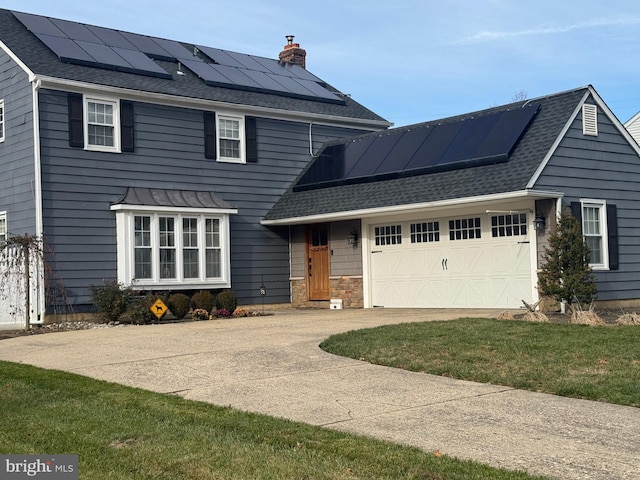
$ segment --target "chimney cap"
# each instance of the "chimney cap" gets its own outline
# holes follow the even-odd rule
[[[293,39],[296,37],[293,35],[286,35],[285,38],[286,38],[289,45],[292,45],[293,43]]]

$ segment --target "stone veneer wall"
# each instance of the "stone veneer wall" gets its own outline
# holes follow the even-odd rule
[[[363,289],[363,280],[361,276],[340,276],[340,277],[330,277],[330,299],[342,299],[343,303],[343,308],[364,308]],[[329,308],[330,301],[308,301],[306,279],[302,278],[291,278],[292,307],[299,308]]]

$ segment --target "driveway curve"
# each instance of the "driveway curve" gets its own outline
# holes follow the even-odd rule
[[[319,349],[318,344],[330,335],[349,330],[410,321],[444,320],[462,317],[494,317],[498,311],[412,310],[369,309],[365,310],[287,310],[268,316],[250,318],[89,330],[19,337],[0,341],[0,359],[71,372],[103,380],[192,399],[402,443],[496,466],[564,479],[640,479],[640,409],[516,390],[508,387],[464,381],[389,368],[331,355]]]

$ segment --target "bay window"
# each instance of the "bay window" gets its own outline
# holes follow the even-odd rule
[[[149,208],[127,210],[125,206],[116,206],[116,213],[118,248],[118,278],[122,283],[144,289],[165,288],[177,289],[184,288],[219,288],[230,287],[229,244],[229,224],[227,212],[200,211],[177,208],[164,212],[154,212]]]

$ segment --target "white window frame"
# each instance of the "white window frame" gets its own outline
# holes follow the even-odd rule
[[[245,116],[222,113],[216,113],[216,137],[217,161],[221,162],[236,163],[246,163],[245,127]],[[221,146],[221,142],[228,139],[238,141],[239,157],[230,157],[222,155],[223,151]],[[226,137],[221,135],[221,123],[224,121],[233,121],[238,123],[238,138]]]
[[[143,289],[166,289],[231,288],[230,269],[230,231],[229,214],[237,213],[237,210],[179,208],[175,207],[164,209],[157,207],[125,205],[115,205],[110,208],[116,211],[118,264],[118,279],[121,283]],[[151,217],[151,279],[135,279],[135,270],[134,219],[137,216]],[[160,278],[160,250],[159,229],[160,217],[174,217],[175,230],[176,272],[175,278]],[[183,222],[185,218],[197,218],[198,270],[199,276],[195,278],[185,278],[183,264]],[[216,219],[219,223],[220,275],[216,277],[206,277],[206,255],[207,249],[205,225],[207,219]]]
[[[121,149],[120,140],[121,136],[120,129],[120,103],[118,99],[108,97],[94,96],[87,96],[86,94],[83,98],[83,125],[85,150],[95,151],[112,152],[120,153]],[[89,144],[89,103],[97,103],[112,106],[113,116],[113,124],[111,125],[113,129],[113,146]]]
[[[6,115],[5,104],[4,99],[0,99],[0,143],[4,142],[5,140],[5,135]]]
[[[2,211],[1,213],[0,211],[0,245],[4,244],[7,241],[8,237],[7,216],[7,212],[6,211]]]
[[[609,270],[608,230],[607,229],[607,215],[606,200],[591,199],[580,199],[581,206],[582,228],[583,236],[586,242],[587,237],[599,237],[601,240],[601,248],[602,262],[598,263],[595,263],[590,260],[589,266],[594,270]],[[585,226],[585,208],[598,208],[600,230],[599,234],[595,234],[587,233]]]

